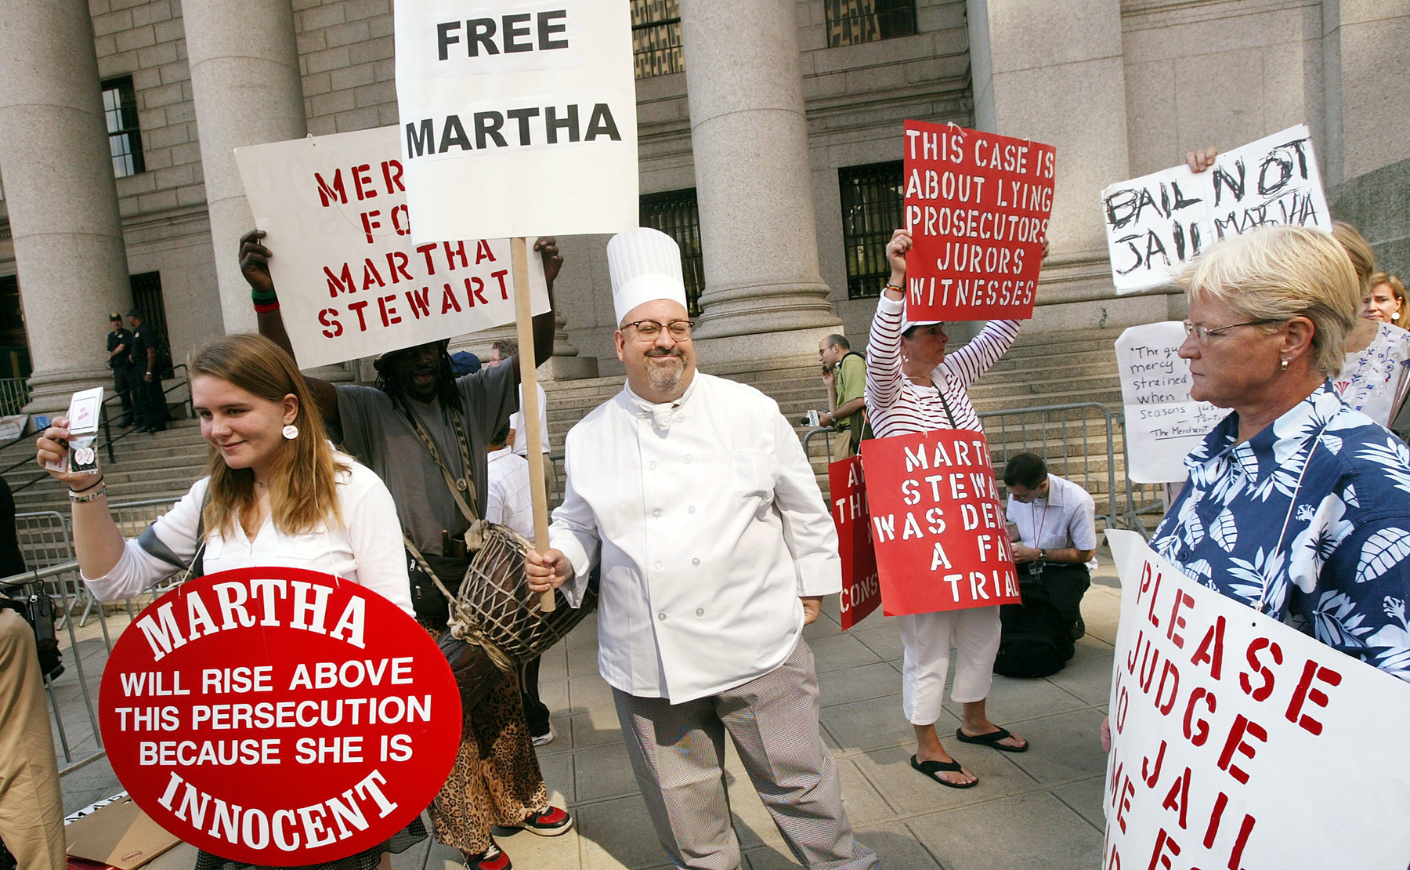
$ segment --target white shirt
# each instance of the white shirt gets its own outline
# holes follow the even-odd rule
[[[553,515],[550,543],[570,558],[577,575],[563,590],[576,607],[600,549],[599,672],[611,686],[639,697],[665,697],[678,704],[724,691],[773,671],[792,653],[804,624],[800,596],[835,594],[842,588],[836,531],[798,438],[773,401],[754,388],[697,372],[683,397],[672,405],[652,405],[626,390],[593,411],[566,436],[566,499]]]
[[[370,469],[339,453],[337,459],[349,466],[350,472],[339,474],[336,487],[344,526],[333,530],[323,526],[308,534],[285,535],[267,518],[252,542],[237,521],[229,538],[210,528],[203,560],[205,574],[253,566],[276,566],[300,568],[333,574],[382,595],[409,615],[413,615],[403,539],[392,496],[381,480]],[[150,553],[135,539],[129,539],[117,564],[106,576],[83,579],[100,601],[111,601],[135,595],[180,570]],[[198,480],[187,493],[151,527],[157,539],[178,559],[188,563],[195,555],[201,507],[210,481],[207,477]]]
[[[1376,333],[1368,347],[1358,353],[1347,353],[1342,371],[1333,382],[1335,389],[1347,405],[1386,427],[1391,425],[1410,391],[1410,332],[1391,324],[1379,323]]]
[[[1026,504],[1017,501],[1009,494],[1006,511],[1008,520],[1018,526],[1022,545],[1032,548],[1048,550],[1070,548],[1081,550],[1095,550],[1097,546],[1094,499],[1082,487],[1056,475],[1048,474],[1049,489],[1047,498],[1037,498]],[[1095,556],[1085,564],[1089,570],[1097,570],[1098,561]]]
[[[524,457],[516,455],[509,447],[488,453],[488,496],[484,516],[484,520],[509,527],[530,541],[534,539],[531,490],[528,464]]]
[[[522,395],[522,384],[519,388],[519,397],[520,409],[511,416],[510,427],[516,434],[514,441],[513,453],[522,457],[527,457],[528,438],[524,431],[524,417]],[[542,453],[550,453],[549,432],[547,422],[547,414],[546,395],[543,386],[536,384],[539,400],[540,425]]]

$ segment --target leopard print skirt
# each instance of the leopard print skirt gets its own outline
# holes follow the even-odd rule
[[[490,848],[492,826],[514,827],[523,823],[529,816],[548,807],[547,790],[532,744],[523,706],[517,673],[512,670],[474,709],[467,711],[463,722],[462,740],[453,768],[429,809],[436,840],[463,852],[477,854]],[[440,632],[427,628],[436,637]]]

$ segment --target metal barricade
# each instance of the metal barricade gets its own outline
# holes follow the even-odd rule
[[[40,511],[16,514],[16,530],[21,553],[27,566],[33,569],[42,569],[74,560],[67,518],[57,511]]]
[[[64,765],[60,772],[61,776],[87,764],[101,756],[103,749],[97,718],[97,693],[104,665],[112,644],[106,616],[99,607],[96,629],[76,626],[74,619],[64,619],[58,636],[64,669],[55,679],[45,678],[45,687]],[[74,590],[82,588],[76,560],[2,579],[0,585],[12,589],[17,587],[27,595],[48,595],[54,602],[59,613],[72,613],[80,601]]]

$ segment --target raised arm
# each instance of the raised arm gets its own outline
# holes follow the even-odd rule
[[[550,307],[550,311],[533,317],[534,354],[536,367],[544,364],[552,355],[554,336],[556,329],[555,315],[554,284],[563,264],[563,258],[559,252],[555,237],[539,237],[532,248],[542,257]]]
[[[978,380],[1009,349],[1017,335],[1022,321],[1015,320],[996,320],[988,322],[978,335],[962,348],[948,355],[942,365],[954,374],[967,386]]]
[[[867,352],[867,374],[865,392],[866,406],[873,408],[886,408],[894,404],[902,391],[902,370],[900,354],[902,313],[904,305],[904,286],[906,270],[905,257],[912,243],[910,234],[904,230],[896,230],[886,248],[886,254],[891,267],[891,276],[878,302],[877,312],[871,324]]]
[[[242,273],[251,287],[257,317],[259,334],[275,342],[293,358],[297,360],[284,326],[268,264],[273,254],[260,240],[267,234],[260,230],[251,230],[240,238],[239,260]],[[305,376],[309,389],[325,421],[333,425],[341,425],[336,392],[332,385],[320,379]]]

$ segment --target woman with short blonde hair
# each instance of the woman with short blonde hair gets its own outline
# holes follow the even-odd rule
[[[1407,295],[1404,285],[1398,277],[1378,270],[1370,276],[1371,292],[1361,316],[1365,318],[1404,327],[1404,318],[1407,308]]]
[[[1269,226],[1217,243],[1186,269],[1179,282],[1189,295],[1190,311],[1180,355],[1190,362],[1191,398],[1233,410],[1185,460],[1190,479],[1153,536],[1152,547],[1193,578],[1227,596],[1300,629],[1328,645],[1410,681],[1410,639],[1404,602],[1410,599],[1410,556],[1402,541],[1410,531],[1410,503],[1403,488],[1410,477],[1410,454],[1396,437],[1344,402],[1329,380],[1360,303],[1360,285],[1349,258],[1331,237],[1315,229]]]

